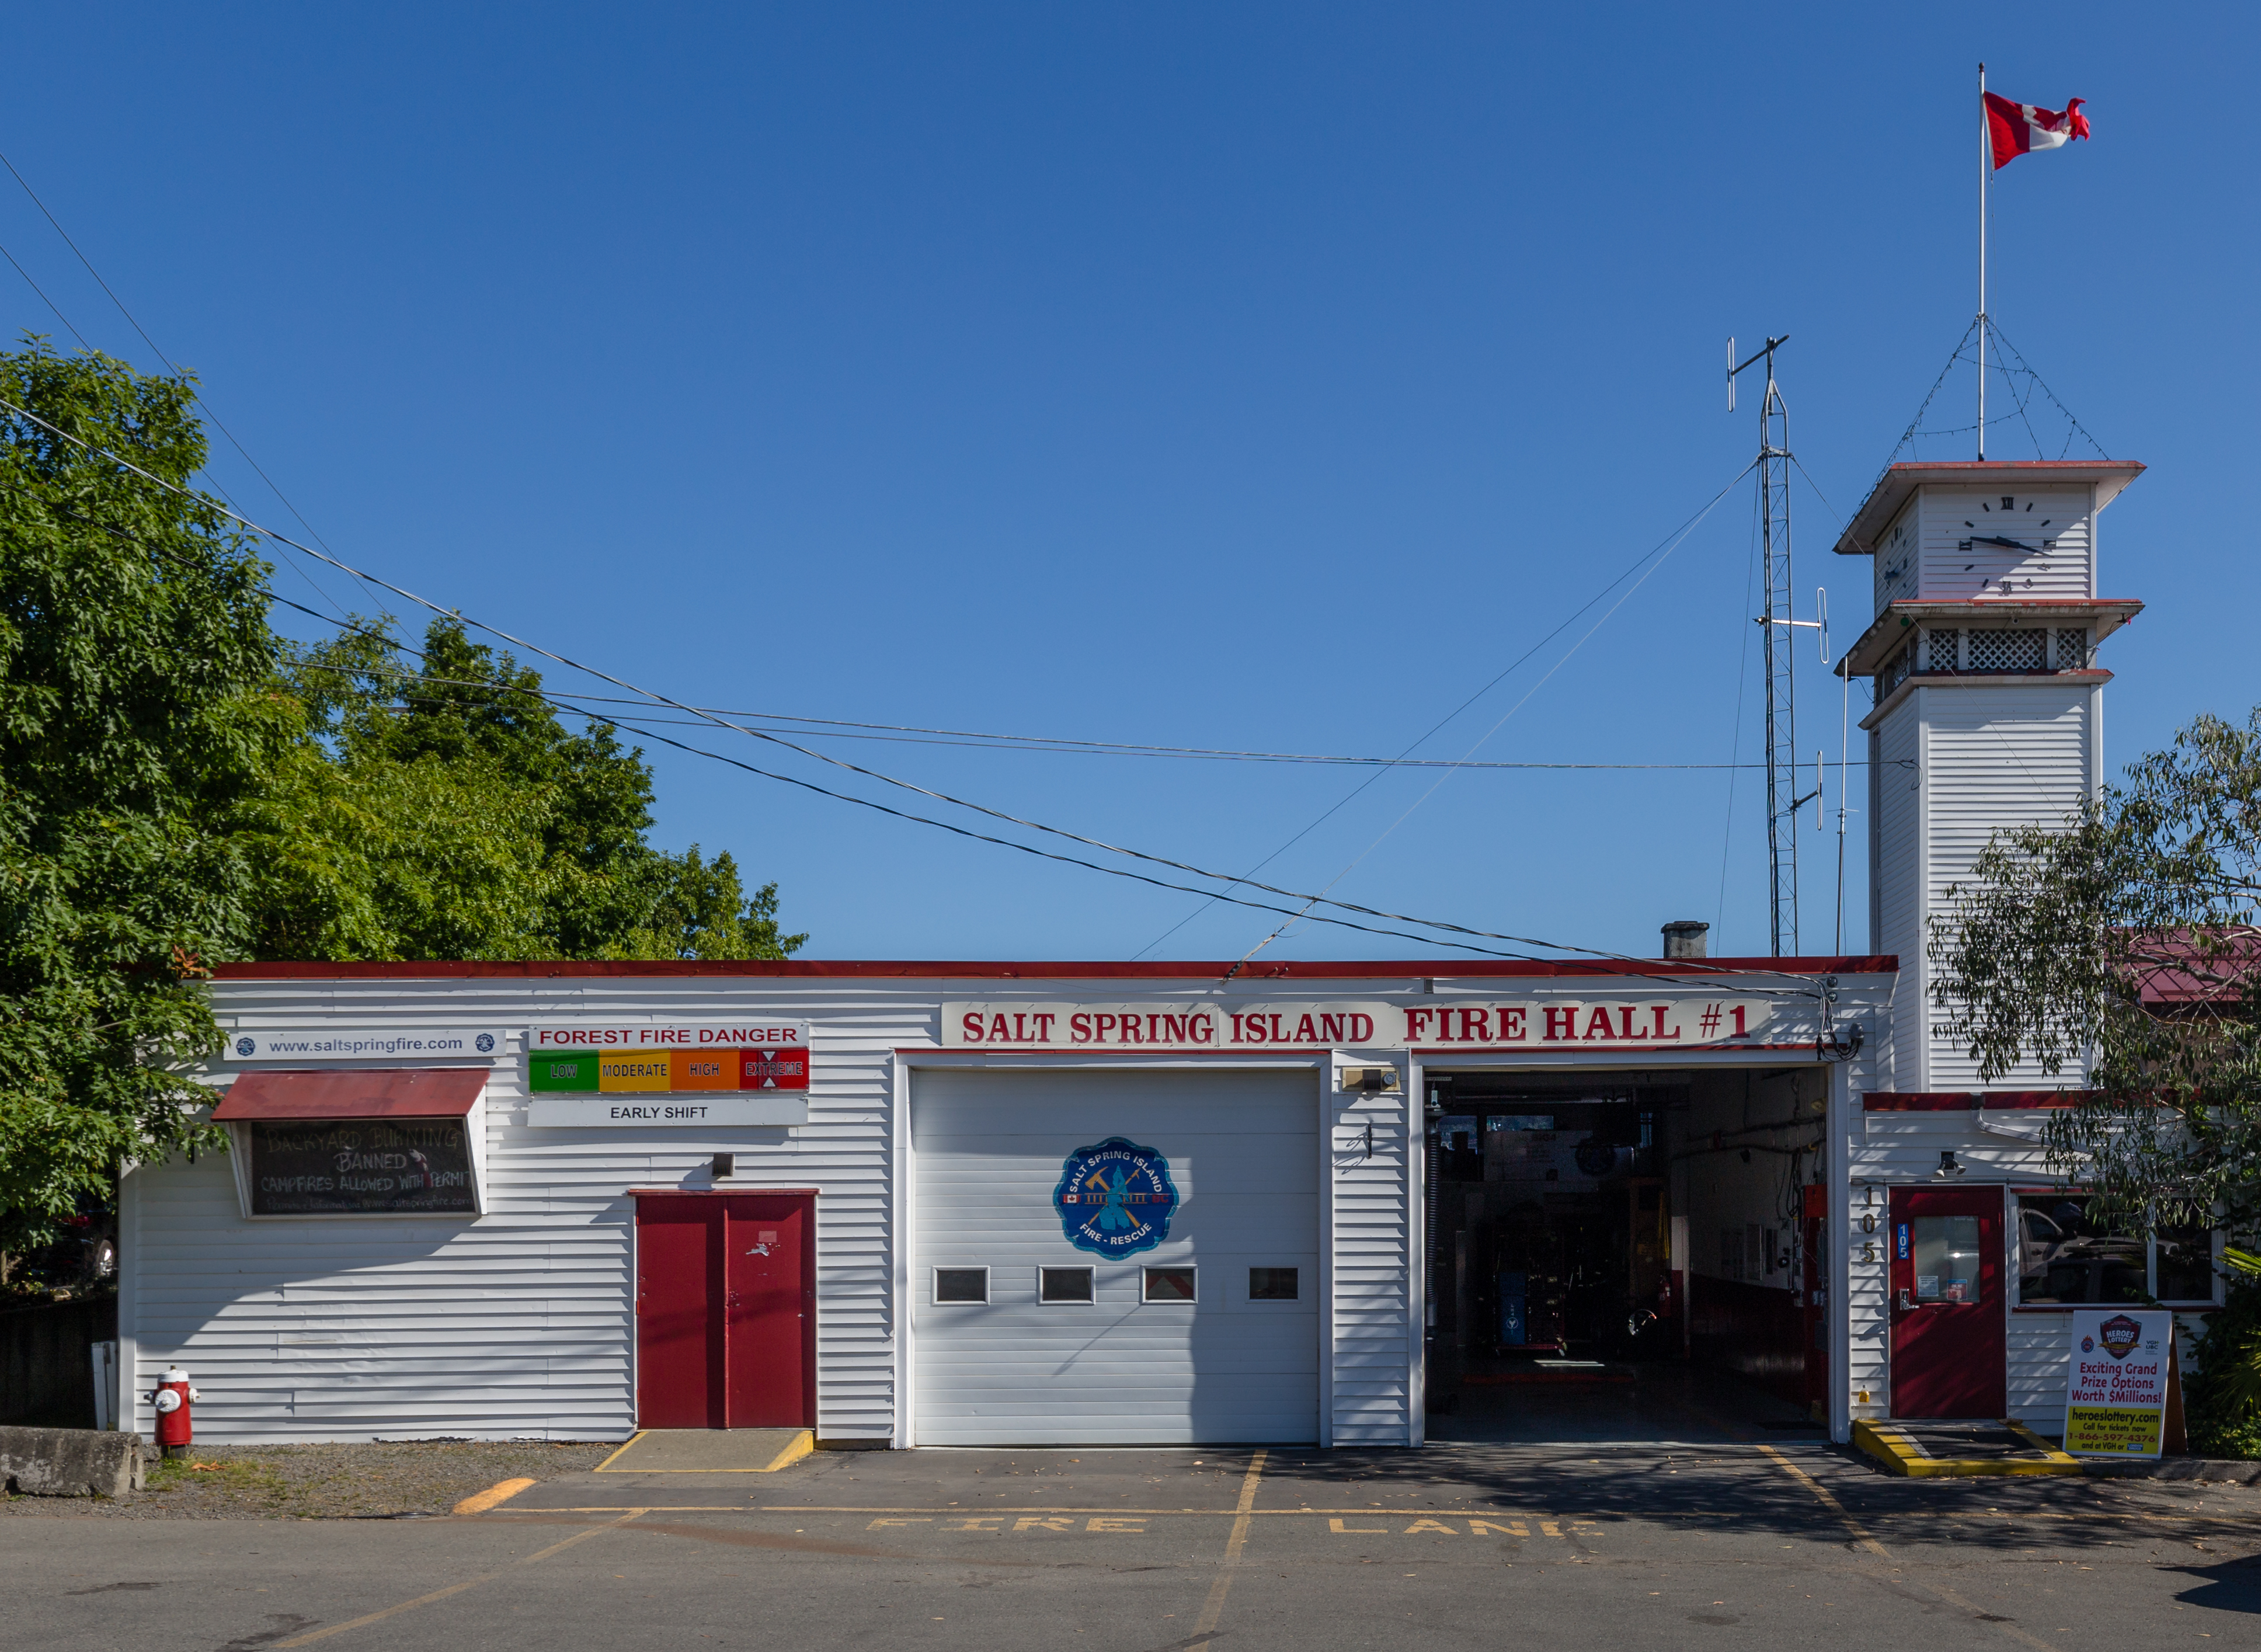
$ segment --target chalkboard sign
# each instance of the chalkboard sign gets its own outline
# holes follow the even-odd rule
[[[251,1209],[255,1215],[381,1213],[477,1213],[467,1131],[462,1119],[406,1119],[388,1120],[249,1121]]]

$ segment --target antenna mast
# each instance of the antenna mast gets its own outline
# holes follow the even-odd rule
[[[1756,462],[1764,583],[1763,613],[1754,620],[1762,628],[1766,693],[1767,822],[1769,880],[1769,933],[1772,956],[1797,956],[1798,950],[1798,885],[1795,823],[1798,809],[1816,794],[1796,794],[1798,756],[1795,736],[1792,628],[1819,628],[1820,621],[1796,621],[1791,607],[1791,546],[1786,408],[1775,377],[1774,354],[1789,337],[1769,337],[1762,349],[1738,365],[1733,363],[1733,341],[1729,340],[1729,408],[1733,411],[1736,377],[1763,360],[1767,377],[1760,418],[1760,449]]]

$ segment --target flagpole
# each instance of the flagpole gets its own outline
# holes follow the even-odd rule
[[[1990,131],[1985,99],[1985,67],[1982,61],[1978,66],[1978,87],[1981,97],[1980,194],[1977,335],[1977,454],[1979,462],[1985,461],[1986,341],[1988,327],[1986,273]]]

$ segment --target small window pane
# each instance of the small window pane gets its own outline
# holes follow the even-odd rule
[[[1980,1221],[1976,1216],[1914,1217],[1913,1221],[1913,1252],[1918,1302],[1975,1303],[1980,1300],[1979,1264]]]
[[[1249,1296],[1253,1301],[1294,1301],[1299,1298],[1299,1270],[1295,1268],[1259,1267],[1250,1268]]]
[[[2087,1219],[2085,1196],[2050,1194],[2019,1197],[2019,1300],[2025,1304],[2139,1303],[2148,1299],[2144,1246],[2141,1238],[2099,1230]]]
[[[1144,1300],[1149,1303],[1191,1303],[1196,1300],[1195,1268],[1189,1267],[1155,1267],[1144,1269]]]
[[[1040,1268],[1040,1300],[1044,1303],[1088,1304],[1094,1301],[1094,1269],[1088,1267]]]
[[[938,1304],[985,1304],[987,1300],[988,1270],[985,1268],[937,1268],[935,1271],[935,1301]]]
[[[2212,1302],[2214,1293],[2212,1232],[2207,1229],[2161,1228],[2157,1234],[2157,1296],[2165,1302]]]

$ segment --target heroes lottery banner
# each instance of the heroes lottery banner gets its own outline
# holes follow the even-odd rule
[[[2164,1310],[2076,1310],[2070,1317],[2071,1361],[2064,1450],[2073,1455],[2159,1457],[2170,1374],[2173,1316]]]

